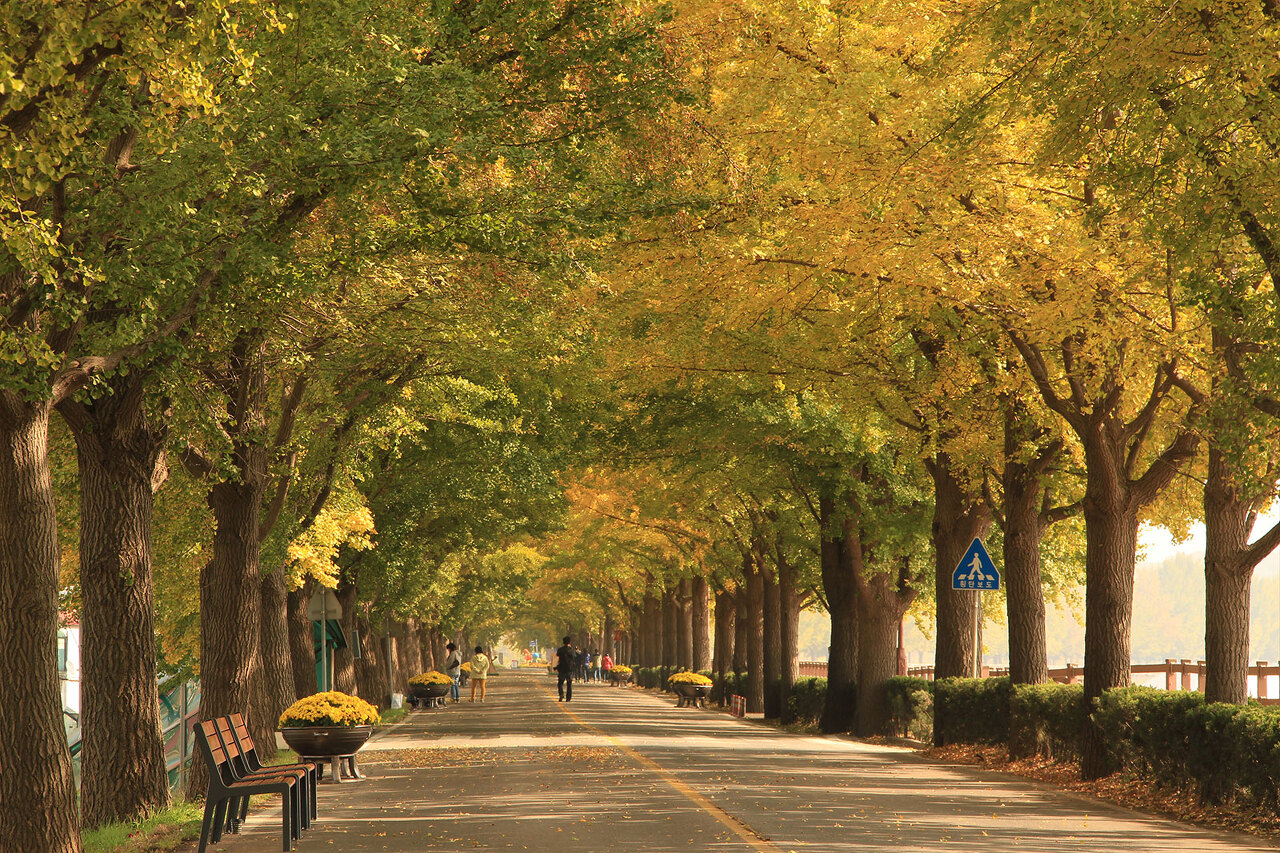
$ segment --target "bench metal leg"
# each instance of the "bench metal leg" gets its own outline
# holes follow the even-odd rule
[[[200,840],[198,848],[198,853],[205,853],[208,844],[210,843],[213,826],[213,821],[217,808],[217,804],[210,802],[207,797],[204,812]]]
[[[210,843],[218,843],[222,837],[228,809],[228,800],[224,797],[217,801],[214,811],[214,820],[211,828]]]
[[[284,853],[291,851],[294,829],[294,813],[293,804],[296,800],[291,791],[282,794],[282,811],[283,849]]]

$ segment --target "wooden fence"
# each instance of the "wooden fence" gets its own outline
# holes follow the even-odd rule
[[[1162,664],[1133,664],[1131,668],[1135,683],[1171,690],[1204,690],[1205,662],[1199,661],[1166,659]],[[1261,660],[1249,668],[1249,695],[1268,705],[1280,705],[1280,690],[1270,691],[1268,679],[1274,676],[1280,683],[1280,664],[1273,665]],[[1060,683],[1082,683],[1084,667],[1068,663],[1066,667],[1049,669],[1049,678]],[[827,673],[827,663],[819,661],[800,661],[799,675],[825,677]],[[910,667],[907,674],[932,680],[934,676],[934,667]],[[983,677],[995,677],[1009,674],[1008,668],[994,668],[983,666],[982,671]],[[1163,675],[1163,684],[1158,683],[1160,679],[1141,678],[1141,676]]]

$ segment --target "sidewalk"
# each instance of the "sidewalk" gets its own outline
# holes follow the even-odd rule
[[[841,739],[793,735],[710,711],[676,708],[670,699],[633,689],[576,684],[573,703],[556,703],[554,680],[539,672],[505,673],[491,683],[488,703],[414,712],[404,722],[372,740],[361,753],[362,783],[321,786],[319,820],[294,849],[377,851],[538,850],[575,852],[704,850],[721,851],[1002,851],[1259,851],[1273,849],[1254,839],[1197,829],[1140,814],[1007,775],[929,763],[908,750]],[[210,849],[230,853],[265,853],[281,849],[270,810],[252,816],[242,833]]]

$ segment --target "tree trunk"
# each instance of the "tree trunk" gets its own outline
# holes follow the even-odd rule
[[[153,430],[148,422],[141,377],[126,375],[111,380],[113,393],[86,405],[67,401],[59,405],[75,438],[80,479],[80,542],[82,693],[82,772],[80,794],[85,828],[136,819],[168,807],[169,791],[160,726],[156,673],[154,585],[151,556],[153,494],[167,472],[164,461],[165,429]]]
[[[58,623],[59,555],[54,498],[48,459],[49,405],[24,403],[14,392],[0,391],[0,537],[0,703],[0,849],[17,853],[75,853],[80,850],[78,808],[63,720],[56,657]]]
[[[212,557],[200,575],[201,628],[201,687],[200,720],[206,721],[238,711],[253,720],[252,693],[259,661],[260,594],[259,528],[268,470],[267,450],[259,435],[265,427],[265,383],[260,346],[241,340],[231,358],[231,368],[238,381],[237,391],[228,401],[228,433],[233,436],[231,455],[233,475],[211,487],[207,498],[215,520]],[[203,795],[206,779],[200,762],[194,762],[188,792],[192,799]]]
[[[420,626],[418,633],[423,652],[423,671],[431,670],[443,672],[443,666],[437,662],[436,635],[435,630]],[[492,658],[494,657],[491,647],[486,643],[485,653]]]
[[[751,713],[762,713],[764,709],[764,573],[757,550],[753,547],[744,558],[744,572],[746,576],[747,656],[747,683],[746,710]]]
[[[860,737],[890,734],[890,712],[886,681],[897,674],[897,653],[898,625],[915,594],[901,589],[902,584],[895,584],[895,576],[887,572],[877,572],[869,576],[864,565],[860,570],[861,581],[858,592],[858,657],[856,731]]]
[[[1005,463],[1002,479],[1005,518],[1003,547],[1004,581],[1006,596],[1011,681],[1016,684],[1040,684],[1048,681],[1043,588],[1040,548],[1044,530],[1039,506],[1043,492],[1041,478],[1024,462],[1020,461],[1022,446],[1018,431],[1021,427],[1017,410],[1012,409],[1005,419]]]
[[[358,572],[350,567],[343,571],[335,595],[341,608],[342,616],[338,621],[347,641],[347,648],[338,648],[333,650],[333,690],[354,695],[358,689],[357,685],[354,652],[352,641],[357,618],[356,610],[357,596]]]
[[[290,590],[287,595],[287,628],[295,698],[303,698],[315,694],[318,690],[316,667],[317,663],[313,623],[307,613],[310,599],[318,585],[313,578],[309,578],[296,590]]]
[[[781,631],[781,650],[780,693],[782,708],[782,719],[784,723],[793,721],[794,716],[790,699],[798,674],[799,650],[799,596],[797,590],[798,572],[796,566],[781,558],[778,562],[779,580],[779,596]]]
[[[693,669],[699,671],[711,670],[712,652],[710,640],[710,620],[709,609],[710,589],[706,576],[698,575],[692,581],[692,621]]]
[[[732,665],[735,674],[744,674],[747,670],[747,644],[748,623],[746,580],[744,575],[743,584],[733,593],[733,603],[735,615],[733,620],[734,634]]]
[[[285,709],[296,700],[287,617],[288,603],[287,576],[282,568],[263,574],[261,581],[261,603],[259,645],[261,663],[255,683],[253,705],[255,712],[250,722],[251,732],[260,759],[273,758],[277,754],[275,732],[278,719]]]
[[[1138,518],[1122,491],[1110,486],[1116,479],[1095,474],[1096,465],[1090,460],[1084,510],[1086,529],[1086,600],[1084,698],[1087,707],[1106,690],[1130,684],[1132,599],[1137,539]],[[1112,770],[1106,751],[1103,732],[1086,716],[1081,765],[1082,776],[1087,779],[1101,778]]]
[[[762,614],[763,630],[763,665],[762,672],[764,688],[763,704],[764,714],[767,719],[780,719],[783,711],[781,691],[782,645],[782,629],[780,609],[780,590],[776,575],[765,575],[762,580],[763,586]]]
[[[693,615],[692,598],[693,594],[692,579],[686,578],[680,581],[677,594],[678,640],[678,657],[677,666],[684,669],[691,670],[695,669],[694,662]]]
[[[257,535],[262,495],[261,480],[247,482],[230,481],[217,484],[210,490],[209,503],[216,521],[212,559],[202,570],[200,580],[201,618],[201,687],[200,720],[205,721],[232,713],[242,713],[250,721],[257,717],[252,704],[252,686],[259,666],[260,582]],[[202,796],[205,782],[203,774],[193,771],[189,797]],[[245,446],[240,449],[245,456],[256,456],[257,449]]]
[[[390,690],[382,638],[375,634],[366,613],[360,611],[357,616],[357,625],[360,632],[362,647],[362,656],[356,660],[356,676],[359,695],[368,701],[384,709],[390,706]]]
[[[1248,540],[1253,527],[1253,510],[1251,502],[1242,499],[1232,481],[1226,458],[1218,448],[1210,446],[1208,473],[1203,495],[1206,530],[1205,577],[1206,589],[1205,650],[1206,670],[1205,697],[1208,702],[1244,703],[1248,699],[1247,684],[1250,640],[1249,631],[1251,583],[1254,566],[1241,559],[1248,549]]]
[[[661,623],[660,632],[662,640],[662,650],[661,665],[665,668],[675,668],[678,660],[678,627],[679,621],[678,606],[676,600],[677,592],[673,590],[663,594],[661,601]]]
[[[410,617],[397,626],[396,636],[399,659],[399,676],[396,686],[396,692],[408,693],[407,680],[425,671],[422,664],[421,645],[418,638],[416,620]],[[471,647],[466,647],[465,658]]]
[[[382,642],[381,649],[382,653],[381,666],[385,674],[385,681],[388,698],[392,692],[401,692],[398,687],[402,679],[399,660],[398,642],[394,634],[395,628],[393,624],[386,627],[386,633],[381,637]]]
[[[661,600],[656,596],[646,596],[646,612],[648,651],[648,667],[658,667],[662,665],[664,653],[663,620],[663,609]]]
[[[967,489],[954,475],[948,454],[939,452],[929,467],[934,481],[935,503],[932,531],[934,545],[937,611],[935,669],[936,677],[974,677],[977,658],[975,643],[976,609],[979,592],[967,590],[953,590],[951,586],[953,573],[973,539],[986,535],[992,520],[991,511],[980,498]]]
[[[718,686],[720,706],[727,704],[727,696],[724,688],[726,675],[732,668],[734,637],[734,625],[736,612],[732,594],[723,590],[717,590],[715,601],[715,619],[713,669],[715,673],[715,681]]]
[[[405,628],[403,644],[406,650],[405,659],[408,665],[406,669],[406,688],[408,679],[424,672],[426,668],[424,664],[423,650],[418,629],[418,620],[411,617],[405,620]],[[470,645],[466,647],[466,652],[469,656],[474,646]]]
[[[855,710],[855,691],[858,655],[858,634],[855,571],[852,550],[849,544],[853,529],[851,520],[837,515],[835,500],[823,497],[819,502],[821,547],[820,555],[823,585],[827,600],[831,625],[831,637],[828,659],[828,684],[820,726],[824,733],[848,732],[853,725]]]
[[[635,627],[636,643],[634,665],[638,667],[649,667],[650,654],[649,643],[649,600],[646,596],[636,611]]]
[[[432,629],[431,635],[433,667],[436,671],[443,673],[446,668],[446,661],[448,654],[445,646],[448,641],[441,628],[438,626]]]

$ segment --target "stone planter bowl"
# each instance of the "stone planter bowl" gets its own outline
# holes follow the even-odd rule
[[[446,684],[427,684],[415,683],[409,685],[410,689],[410,694],[415,698],[422,700],[428,700],[443,697],[449,694],[450,690],[450,685]]]
[[[371,724],[362,726],[306,727],[284,727],[280,729],[281,735],[290,748],[301,756],[325,756],[353,754],[360,749],[373,733],[374,728]]]
[[[670,685],[678,697],[677,707],[701,706],[709,694],[713,685],[701,685],[676,682]]]

